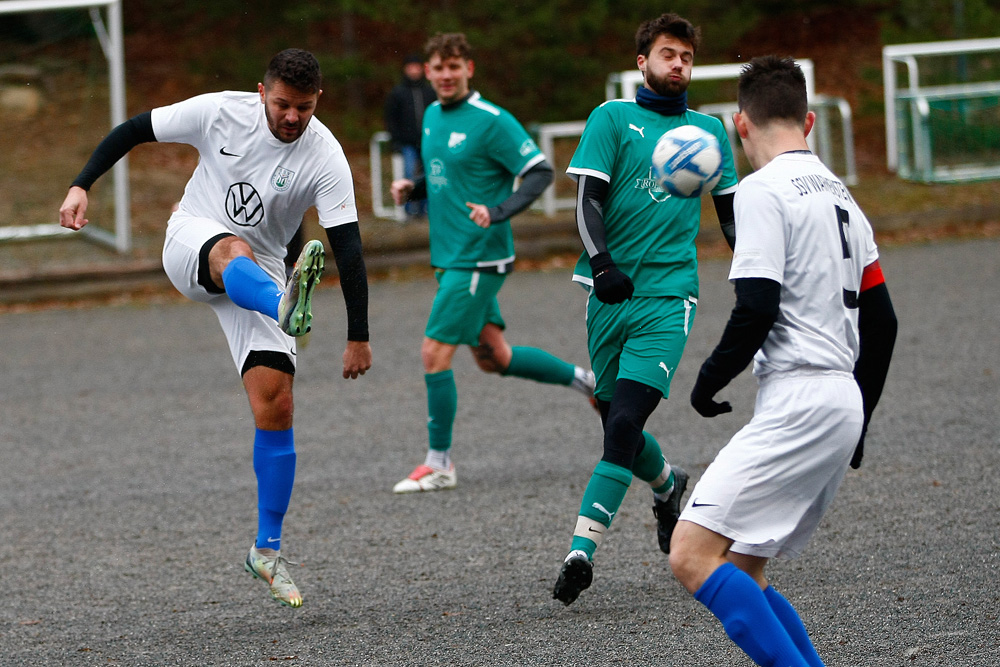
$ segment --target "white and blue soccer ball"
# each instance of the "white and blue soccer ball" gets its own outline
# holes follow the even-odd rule
[[[674,196],[684,198],[696,198],[713,189],[721,178],[722,172],[722,154],[718,140],[714,135],[703,129],[693,125],[684,125],[668,131],[659,138],[651,156],[652,175],[662,189]]]

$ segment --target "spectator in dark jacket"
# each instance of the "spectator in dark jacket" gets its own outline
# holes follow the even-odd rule
[[[402,80],[391,89],[384,106],[384,116],[386,128],[391,136],[392,150],[401,154],[403,158],[405,178],[413,180],[424,174],[420,157],[420,148],[423,114],[426,107],[436,100],[435,92],[424,77],[423,59],[417,55],[411,55],[404,60]],[[418,217],[426,214],[426,200],[406,202],[406,211],[409,217]]]

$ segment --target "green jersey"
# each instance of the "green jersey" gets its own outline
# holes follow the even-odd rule
[[[509,112],[482,99],[478,93],[474,92],[461,102],[444,106],[435,101],[424,113],[421,153],[426,179],[432,266],[440,268],[483,268],[504,272],[514,260],[513,238],[509,220],[496,221],[484,230],[469,218],[470,210],[466,202],[495,206],[506,200],[513,192],[514,179],[545,158],[527,132]]]
[[[690,110],[678,115],[664,115],[643,107],[633,100],[612,100],[602,104],[591,113],[576,151],[567,170],[571,177],[586,175],[606,180],[610,186],[602,209],[608,250],[615,263],[634,282],[634,296],[671,296],[683,298],[698,296],[697,261],[695,239],[700,227],[701,198],[674,198],[658,186],[651,173],[651,157],[656,142],[665,131],[684,125],[696,125],[717,136],[723,155],[723,174],[712,194],[725,194],[735,191],[737,176],[729,142],[721,120]],[[588,256],[585,251],[576,265],[574,280],[586,284],[593,284]]]

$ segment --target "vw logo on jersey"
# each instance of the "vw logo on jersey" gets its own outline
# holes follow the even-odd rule
[[[449,137],[448,142],[448,149],[453,153],[461,152],[465,147],[467,139],[467,135],[464,133],[456,132],[452,132]]]
[[[244,182],[240,182],[231,185],[226,197],[226,211],[230,219],[237,225],[251,227],[258,225],[264,219],[264,208],[262,200],[259,194],[251,184]]]
[[[429,168],[426,175],[426,183],[429,190],[436,193],[439,192],[448,185],[448,180],[445,165],[443,161],[439,159],[432,159],[429,164]]]
[[[294,176],[295,172],[288,169],[284,168],[279,165],[275,170],[271,177],[270,182],[271,186],[277,191],[281,192],[286,190],[290,187],[292,179]]]
[[[662,188],[653,176],[652,169],[650,165],[648,177],[636,179],[635,189],[643,189],[647,191],[650,196],[655,202],[662,203],[672,196]]]

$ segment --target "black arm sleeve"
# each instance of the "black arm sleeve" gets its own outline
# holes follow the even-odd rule
[[[731,250],[735,249],[735,224],[734,203],[735,193],[730,193],[716,196],[713,196],[713,201],[722,232]]]
[[[606,181],[593,176],[581,175],[578,178],[576,215],[578,230],[589,257],[593,257],[601,253],[608,253],[603,214],[603,204],[609,190],[610,184]]]
[[[508,219],[528,208],[552,182],[554,177],[554,172],[551,166],[543,160],[532,167],[522,176],[520,186],[501,204],[489,208],[490,219],[491,223]]]
[[[95,181],[133,148],[141,143],[152,142],[156,141],[151,122],[151,112],[145,112],[127,120],[112,130],[101,142],[94,151],[87,163],[71,185],[80,187],[88,191]]]
[[[862,393],[864,412],[864,419],[862,435],[851,463],[851,467],[858,468],[861,462],[866,431],[874,410],[879,401],[887,375],[897,333],[898,323],[886,285],[882,283],[862,292],[858,297],[859,318],[860,353],[854,369],[854,375]]]
[[[352,341],[369,341],[368,312],[368,285],[366,268],[363,256],[359,224],[355,222],[326,228],[329,242],[334,254],[346,306],[348,321],[347,340]]]
[[[736,303],[719,343],[701,368],[698,381],[708,388],[718,391],[745,369],[766,339],[779,313],[781,287],[778,282],[764,278],[741,278],[735,280]]]
[[[427,198],[426,178],[424,175],[414,179],[414,187],[408,197],[408,201],[419,201]]]
[[[859,316],[860,354],[854,370],[854,374],[862,391],[865,414],[865,424],[869,421],[881,395],[887,375],[897,333],[898,324],[894,310],[886,285],[882,283],[860,293],[858,301]]]

